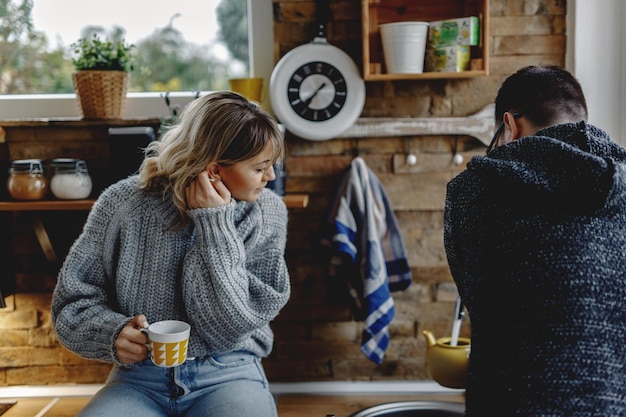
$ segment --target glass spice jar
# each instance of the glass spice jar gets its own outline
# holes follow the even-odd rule
[[[43,166],[41,159],[25,159],[12,161],[9,170],[9,176],[7,180],[7,188],[11,197],[16,200],[40,200],[44,198],[48,189],[48,183],[44,175]]]
[[[88,173],[86,162],[83,160],[68,158],[58,158],[52,160],[51,165],[53,171],[53,175],[51,181],[51,191],[56,198],[69,200],[74,199],[83,199],[88,197],[92,190],[92,180]]]

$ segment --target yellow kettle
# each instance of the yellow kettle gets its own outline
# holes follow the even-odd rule
[[[451,337],[444,337],[436,339],[430,331],[424,330],[422,333],[426,339],[427,349],[425,361],[427,374],[439,384],[446,387],[460,389],[465,388],[466,382],[470,350],[470,338],[459,337],[456,346],[451,345]]]

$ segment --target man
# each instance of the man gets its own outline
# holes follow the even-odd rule
[[[571,73],[556,67],[526,67],[506,79],[497,94],[495,117],[498,128],[486,155],[473,157],[465,170],[448,184],[445,212],[444,241],[450,269],[471,320],[471,350],[466,393],[466,416],[498,415],[555,416],[626,416],[626,150],[612,141],[605,132],[587,123],[587,106],[581,87]]]

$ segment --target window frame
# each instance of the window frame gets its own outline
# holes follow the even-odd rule
[[[0,95],[0,118],[6,119],[63,118],[81,117],[75,94],[29,94],[27,95]],[[266,90],[273,66],[273,27],[272,0],[247,0],[248,12],[250,64],[250,76],[262,77],[266,80],[264,90]],[[157,92],[148,92],[144,93],[128,92],[124,118],[161,117],[166,117],[170,115],[162,94]],[[195,97],[195,92],[181,92],[170,92],[169,97],[172,104],[185,105]]]
[[[589,114],[589,122],[606,131],[614,141],[626,147],[626,121],[623,116],[626,112],[626,50],[623,46],[626,42],[626,31],[621,23],[626,19],[626,4],[621,0],[610,0],[591,2],[584,0],[567,0],[567,24],[566,67],[577,77],[581,84],[586,97]]]

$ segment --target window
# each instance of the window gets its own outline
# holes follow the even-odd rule
[[[260,76],[268,80],[273,66],[272,57],[273,32],[272,27],[272,7],[271,0],[247,0],[249,68],[240,67],[226,76]],[[58,94],[0,95],[0,117],[5,119],[14,118],[70,117],[79,116],[78,107],[73,93]],[[153,117],[170,115],[164,101],[162,92],[132,92],[127,95],[125,117]],[[170,100],[175,104],[184,105],[195,96],[195,91],[170,92]],[[207,4],[214,8],[221,0],[179,0],[178,3],[198,3],[198,9],[207,8]],[[151,12],[163,5],[152,2],[136,1],[130,3],[145,3],[144,8]],[[211,44],[214,33],[207,33],[206,43],[214,48],[213,53],[220,54],[219,47]],[[154,27],[172,24],[176,27],[176,20],[183,17],[171,16],[172,21],[153,25]],[[192,35],[191,27],[188,35],[182,34],[187,38],[201,41],[201,35]],[[142,21],[142,16],[136,12],[128,13],[136,21]],[[90,10],[92,2],[79,2],[86,10]],[[131,31],[127,29],[127,40],[135,42]],[[66,46],[77,39],[61,39]],[[223,79],[217,88],[227,88]],[[209,19],[215,13],[211,10],[206,13]],[[66,17],[62,17],[62,25],[68,25]],[[33,15],[33,21],[37,27],[37,16]],[[110,3],[103,1],[106,6],[110,8]],[[57,42],[57,39],[49,39],[50,42]],[[199,25],[198,31],[202,31],[202,25]],[[211,26],[206,22],[205,29]],[[66,11],[66,2],[62,0]]]

